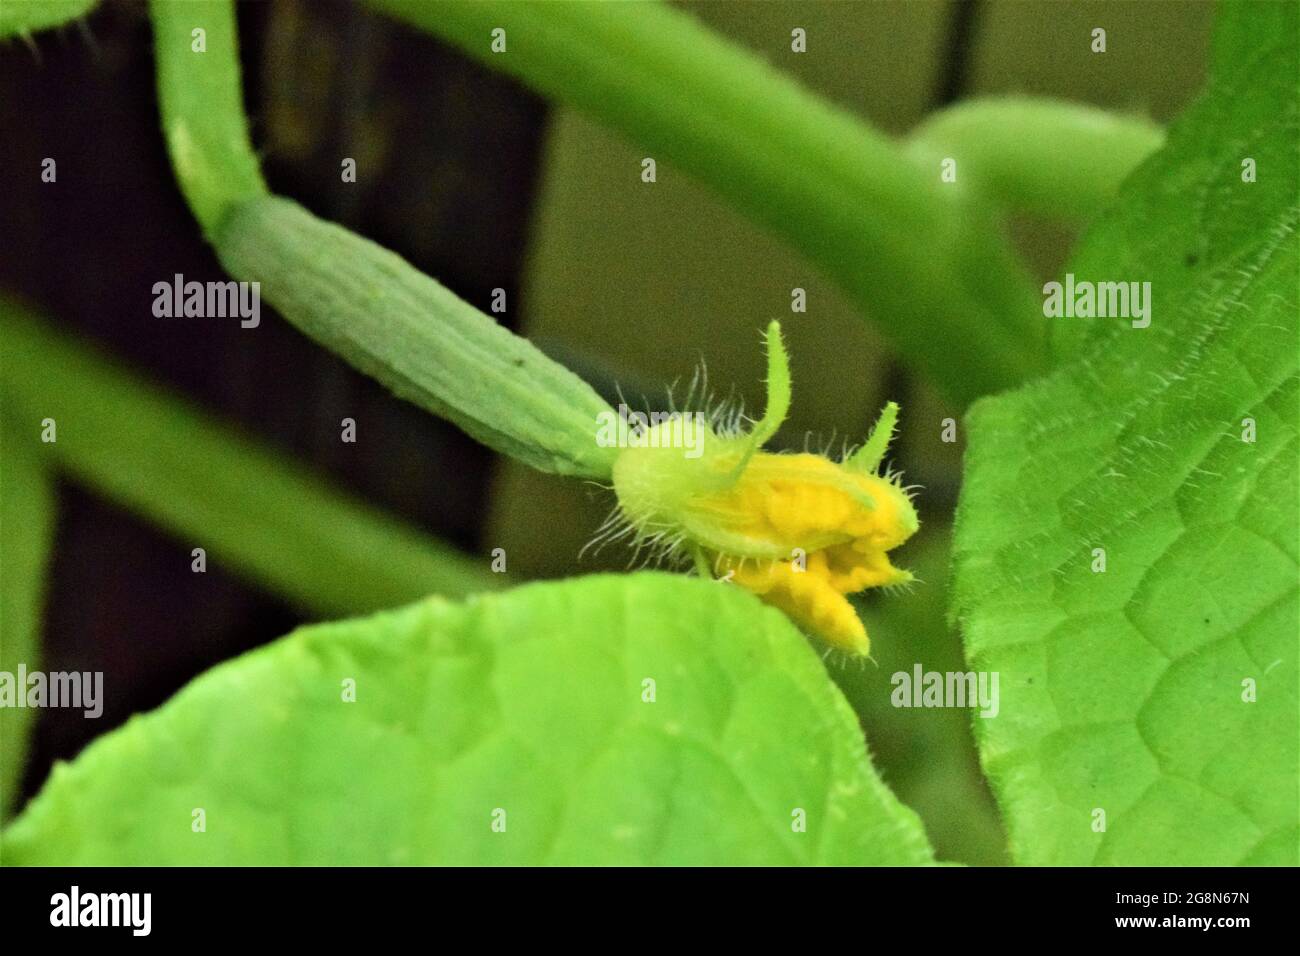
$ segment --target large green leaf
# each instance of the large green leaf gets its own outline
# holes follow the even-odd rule
[[[1116,206],[1084,242],[1070,270],[1080,279],[1152,282],[1151,326],[1135,329],[1128,319],[1064,319],[1057,352],[1068,359],[1053,375],[1016,393],[980,402],[970,413],[967,473],[957,530],[958,610],[974,666],[1001,673],[1001,715],[976,723],[982,760],[1003,806],[1015,859],[1028,864],[1294,864],[1297,860],[1297,415],[1297,142],[1297,36],[1295,4],[1228,6],[1218,33],[1211,90],[1171,132],[1168,145],[1133,178]],[[1242,160],[1255,159],[1258,181],[1243,182]],[[1256,421],[1257,441],[1242,440],[1246,418]],[[1105,550],[1105,572],[1094,571],[1098,547]]]
[[[532,585],[458,605],[436,598],[367,619],[312,626],[203,675],[165,706],[98,740],[71,765],[59,765],[43,791],[4,835],[5,862],[13,864],[831,863],[918,864],[932,859],[918,820],[895,800],[870,767],[853,713],[828,679],[815,652],[783,616],[729,585],[655,573]],[[344,680],[356,680],[356,702],[341,700]],[[196,807],[205,810],[205,832],[191,829]],[[806,812],[806,833],[791,827],[798,809]],[[505,810],[505,833],[492,829],[496,810]],[[643,701],[646,678],[655,680],[655,701]]]

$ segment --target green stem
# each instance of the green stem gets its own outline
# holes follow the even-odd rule
[[[148,385],[63,334],[53,331],[13,304],[0,299],[0,328],[7,352],[0,373],[0,391],[18,428],[36,454],[52,456],[58,465],[100,493],[168,529],[189,547],[203,547],[211,560],[228,565],[280,595],[326,618],[398,606],[434,592],[455,597],[492,588],[500,580],[466,557],[337,490],[284,457],[245,438],[176,397]],[[40,443],[40,421],[55,419],[57,441]]]
[[[417,0],[371,0],[372,5],[451,41],[489,65],[517,77],[544,94],[568,102],[639,143],[657,160],[670,162],[713,187],[734,206],[788,239],[848,289],[910,362],[928,371],[950,396],[963,401],[1018,383],[1046,366],[1039,301],[1025,271],[996,228],[993,212],[941,182],[939,169],[909,158],[894,141],[813,95],[755,55],[718,37],[685,13],[652,3],[488,2],[435,4]],[[506,53],[492,53],[492,29],[506,30]]]
[[[608,480],[616,450],[597,444],[602,417],[614,413],[585,382],[391,252],[266,191],[249,139],[241,101],[236,38],[231,0],[184,3],[154,0],[152,12],[157,38],[158,79],[165,134],[183,192],[225,267],[238,279],[249,282],[295,326],[407,400],[449,420],[486,445],[543,471]],[[198,23],[206,27],[205,53],[193,53],[189,38]]]
[[[47,582],[46,574],[54,533],[56,508],[53,481],[35,449],[20,439],[12,408],[0,397],[0,449],[3,455],[3,469],[0,473],[0,609],[0,670],[15,675],[20,665],[31,671],[39,669],[41,622]],[[24,765],[30,733],[36,711],[25,707],[0,706],[0,822],[4,822],[13,808]],[[39,429],[39,419],[30,423],[33,434]],[[19,687],[18,693],[26,693],[26,687]]]
[[[915,159],[933,167],[944,158],[955,158],[958,181],[983,191],[999,206],[1057,219],[1089,219],[1114,198],[1123,179],[1164,143],[1163,129],[1141,117],[1121,116],[1086,105],[1019,97],[968,100],[933,115],[911,134],[907,151]]]
[[[242,100],[233,5],[227,0],[151,0],[160,105],[173,168],[190,207],[210,242],[224,216],[239,202],[269,194],[250,143]],[[200,32],[203,52],[196,52]]]
[[[0,39],[18,36],[26,36],[35,31],[61,26],[86,15],[97,5],[98,0],[5,0],[0,6]]]

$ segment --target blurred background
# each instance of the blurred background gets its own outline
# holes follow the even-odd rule
[[[859,715],[881,775],[922,816],[940,859],[986,864],[1005,862],[1003,833],[977,767],[967,711],[892,709],[890,675],[897,670],[963,670],[959,638],[945,621],[949,529],[959,484],[962,443],[941,441],[943,419],[961,415],[904,367],[836,289],[806,262],[662,161],[653,187],[639,181],[643,151],[424,35],[347,0],[268,0],[237,5],[247,109],[271,189],[390,248],[486,312],[497,287],[509,303],[501,319],[615,399],[617,389],[662,408],[663,388],[706,360],[711,388],[762,407],[760,328],[781,318],[793,361],[794,408],[777,446],[860,439],[886,399],[904,406],[893,463],[921,486],[922,531],[896,557],[924,582],[904,597],[867,597],[863,610],[874,639],[874,664],[827,663]],[[233,324],[152,317],[152,283],[178,272],[199,282],[224,276],[178,193],[160,136],[147,8],[131,0],[109,0],[83,23],[0,46],[0,159],[7,174],[0,196],[0,289],[23,296],[50,320],[372,503],[488,562],[492,548],[505,548],[512,582],[626,567],[628,553],[615,548],[577,558],[613,502],[600,487],[535,473],[482,449],[451,426],[399,401],[267,311],[254,338]],[[1206,2],[915,1],[911,2],[715,2],[678,5],[886,132],[903,135],[933,109],[972,95],[1014,92],[1058,96],[1169,121],[1201,88],[1213,8]],[[190,542],[176,540],[78,485],[63,481],[44,632],[45,670],[103,670],[109,694],[100,721],[53,708],[41,712],[23,781],[28,796],[41,786],[54,760],[72,758],[88,740],[162,701],[206,667],[284,634],[306,617],[213,561],[205,574],[190,573]],[[1016,220],[1009,227],[1035,272],[1046,278],[1062,264],[1079,224]],[[58,157],[58,189],[29,174],[47,156]],[[1095,25],[1107,28],[1108,53],[1091,55],[1086,39]],[[357,159],[357,183],[340,183],[341,157]],[[807,313],[790,314],[791,288],[807,290]],[[357,443],[339,442],[341,418],[357,420]],[[792,28],[807,30],[808,53],[790,52]]]

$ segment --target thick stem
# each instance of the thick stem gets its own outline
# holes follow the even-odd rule
[[[1086,105],[1021,97],[968,100],[931,116],[909,137],[908,152],[914,159],[936,166],[943,158],[955,159],[958,182],[982,191],[998,206],[1056,219],[1089,219],[1114,198],[1123,179],[1164,143],[1163,129],[1140,117],[1118,115]]]
[[[964,198],[940,180],[940,169],[909,157],[891,139],[813,95],[755,55],[719,37],[685,13],[652,3],[489,2],[436,4],[415,0],[371,0],[373,5],[450,40],[494,68],[510,73],[544,94],[569,103],[636,141],[658,160],[670,162],[713,187],[735,207],[787,238],[851,292],[907,359],[930,374],[953,397],[963,401],[1016,384],[1046,366],[1036,295],[1023,269],[998,232],[991,210]],[[506,52],[493,53],[493,29],[505,29]]]
[[[19,418],[30,447],[54,458],[54,463],[100,493],[172,532],[190,547],[204,547],[209,557],[244,573],[278,595],[327,618],[401,605],[434,592],[454,597],[497,587],[497,578],[452,549],[338,491],[288,459],[244,437],[178,398],[152,387],[6,301],[0,300],[0,328],[5,344],[5,360],[0,366],[0,390],[8,417]],[[39,422],[48,417],[56,421],[57,442],[39,442]],[[7,453],[4,479],[10,479]],[[6,450],[14,439],[6,434]]]

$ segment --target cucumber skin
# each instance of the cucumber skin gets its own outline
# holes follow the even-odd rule
[[[222,220],[214,242],[221,264],[238,280],[259,282],[263,298],[301,331],[404,399],[451,421],[479,442],[541,471],[608,481],[617,450],[597,445],[599,415],[613,412],[587,383],[396,255],[340,226],[320,219],[290,200],[269,195],[239,204]]]

